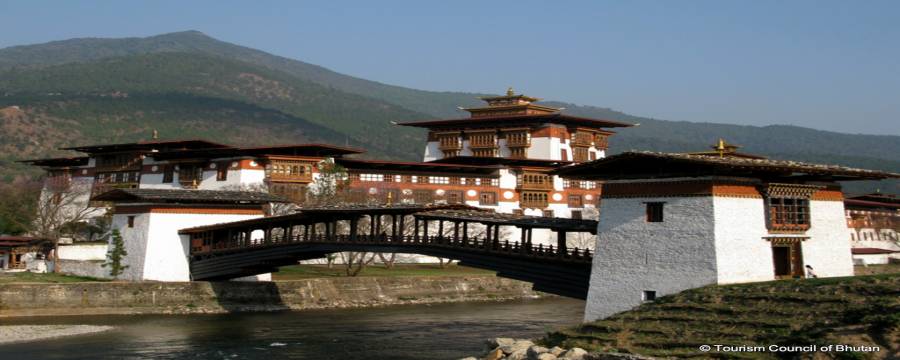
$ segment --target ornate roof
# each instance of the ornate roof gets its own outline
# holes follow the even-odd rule
[[[798,178],[804,180],[826,180],[833,181],[856,180],[873,180],[891,178],[900,178],[900,174],[883,171],[863,169],[834,165],[815,164],[795,161],[738,157],[640,151],[630,151],[590,162],[556,169],[553,173],[566,178],[598,180],[639,179],[711,176],[715,175],[778,178]]]
[[[635,126],[632,124],[609,120],[594,119],[574,116],[557,113],[551,114],[496,116],[477,118],[467,118],[401,123],[397,125],[435,129],[453,129],[487,127],[497,127],[531,125],[539,125],[547,123],[553,123],[576,127],[608,128],[617,127],[630,127]]]

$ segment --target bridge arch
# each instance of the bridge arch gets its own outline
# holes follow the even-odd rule
[[[346,251],[419,254],[457,260],[463,265],[496,271],[498,276],[531,282],[535,290],[582,299],[586,299],[593,255],[590,250],[566,247],[566,234],[572,232],[596,233],[597,222],[592,220],[549,218],[495,213],[488,210],[459,205],[342,205],[329,207],[304,208],[293,214],[184,229],[179,232],[190,244],[190,270],[192,280],[223,280],[277,271],[278,267],[295,264],[299,261],[324,257],[329,254]],[[532,229],[549,229],[557,234],[557,246],[532,245]],[[520,239],[501,239],[501,227],[519,228]]]

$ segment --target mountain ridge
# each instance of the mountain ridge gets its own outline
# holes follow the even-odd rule
[[[206,99],[221,99],[245,105],[283,114],[299,124],[312,124],[328,129],[326,139],[333,142],[343,134],[344,142],[371,149],[372,155],[405,160],[420,159],[425,134],[415,129],[392,127],[390,121],[411,121],[461,117],[456,107],[481,105],[478,97],[490,94],[423,91],[363,79],[339,73],[320,66],[215,39],[198,31],[192,30],[146,37],[116,38],[79,38],[40,44],[14,46],[0,49],[0,108],[13,105],[53,108],[54,96],[108,96],[117,89],[129,90],[131,97],[157,96],[156,100],[142,103],[165,107],[157,98],[174,99],[180,94]],[[847,134],[788,125],[752,126],[663,120],[637,116],[607,108],[543,100],[546,105],[565,107],[568,114],[637,123],[641,126],[622,130],[611,140],[611,153],[632,149],[663,151],[700,151],[720,137],[743,146],[745,151],[770,156],[822,162],[833,161],[842,165],[876,165],[883,170],[900,171],[900,135]],[[116,113],[129,119],[120,126],[131,126],[124,134],[145,126],[136,113]],[[97,118],[86,119],[75,114],[64,120],[91,127]],[[215,79],[203,79],[204,66],[213,69],[227,69],[215,73]],[[213,122],[214,108],[204,108],[200,117]],[[117,106],[115,102],[91,101],[92,105]],[[297,96],[277,100],[285,91]],[[91,76],[78,76],[86,69],[91,71]],[[63,95],[47,95],[58,91],[63,88]]]

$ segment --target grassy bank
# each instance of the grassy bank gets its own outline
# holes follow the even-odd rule
[[[358,276],[369,277],[427,276],[494,276],[493,272],[453,264],[441,267],[437,264],[397,264],[392,268],[387,268],[383,265],[379,264],[366,267]],[[281,267],[278,272],[273,273],[273,280],[277,281],[335,277],[347,277],[345,266],[337,264],[329,268],[325,265],[297,265]]]
[[[82,282],[105,281],[105,280],[88,277],[76,276],[60,274],[48,273],[16,272],[7,272],[5,273],[0,273],[0,284],[25,283],[67,283]]]
[[[550,345],[583,348],[594,351],[621,351],[661,357],[667,356],[709,358],[777,358],[773,353],[731,353],[699,352],[699,346],[716,344],[757,346],[782,345],[868,344],[880,346],[882,352],[877,354],[837,353],[831,355],[837,358],[896,358],[900,334],[900,273],[839,278],[791,280],[724,286],[712,286],[691,290],[665,297],[610,318],[551,333],[543,341]],[[783,358],[796,355],[782,353]]]

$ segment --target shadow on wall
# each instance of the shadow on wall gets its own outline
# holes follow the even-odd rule
[[[275,282],[267,281],[216,281],[209,283],[216,301],[221,308],[229,312],[260,311],[284,311],[290,309],[283,301],[279,288]]]

